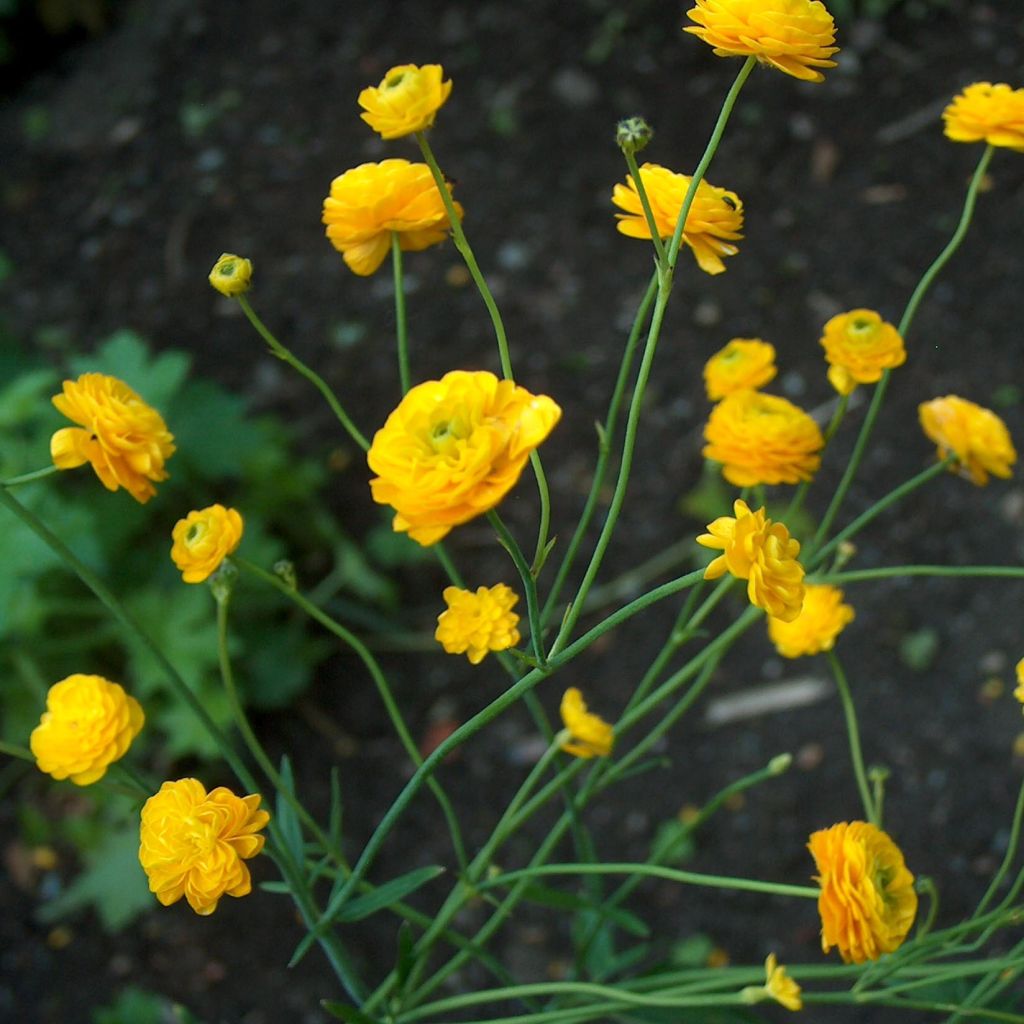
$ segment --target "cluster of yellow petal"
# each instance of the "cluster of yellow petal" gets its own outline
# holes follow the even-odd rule
[[[816,82],[821,82],[825,76],[817,69],[837,66],[830,58],[837,52],[834,20],[820,0],[696,0],[696,6],[687,13],[687,17],[698,24],[683,29],[697,36],[713,48],[717,56],[754,56],[760,61],[796,78]]]
[[[953,454],[956,460],[952,468],[961,471],[976,485],[986,485],[990,474],[1004,479],[1012,475],[1011,466],[1016,462],[1016,452],[1006,425],[995,413],[972,402],[954,395],[934,399],[919,406],[920,423],[926,435],[937,444],[938,456],[943,459]]]
[[[882,319],[878,312],[868,309],[855,309],[833,317],[826,323],[820,341],[829,364],[828,379],[840,395],[850,394],[858,384],[878,382],[884,370],[902,365],[907,358],[902,337],[894,326]]]
[[[734,391],[746,389],[757,390],[772,380],[777,372],[775,364],[775,349],[773,345],[760,339],[733,338],[706,362],[703,373],[708,399],[718,401]]]
[[[702,451],[705,457],[723,464],[723,475],[729,482],[741,487],[763,484],[793,484],[811,479],[821,463],[819,454],[825,443],[820,428],[808,414],[788,400],[749,389],[742,389],[729,394],[714,407],[704,430],[706,445]]]
[[[731,243],[742,238],[743,205],[736,193],[709,184],[701,179],[686,219],[682,239],[692,250],[700,268],[710,274],[718,274],[726,270],[722,257],[735,255],[739,249]],[[691,178],[655,164],[646,163],[639,168],[641,182],[648,198],[659,235],[664,240],[673,236]],[[633,177],[627,174],[626,184],[615,184],[612,202],[627,213],[616,214],[618,231],[630,237],[650,240],[652,236]]]
[[[776,956],[773,952],[765,960],[766,981],[764,989],[768,996],[773,999],[787,1009],[794,1011],[801,1010],[803,1005],[800,985],[789,976],[784,966],[778,964]]]
[[[419,66],[410,64],[391,67],[377,87],[368,87],[359,92],[358,103],[365,111],[359,116],[386,140],[399,138],[425,129],[433,125],[437,112],[450,96],[452,81],[443,81],[443,68],[435,64]]]
[[[239,546],[245,525],[238,510],[215,504],[204,509],[191,511],[184,519],[178,520],[173,529],[171,557],[187,583],[201,583],[214,573],[226,557],[233,553]]]
[[[574,756],[585,759],[607,756],[611,753],[614,742],[614,731],[612,726],[597,715],[588,711],[587,706],[579,689],[572,687],[565,691],[560,706],[560,714],[564,725],[570,736],[561,746],[562,750]]]
[[[728,572],[735,577],[749,581],[747,591],[750,602],[778,619],[789,622],[800,614],[805,592],[803,567],[797,560],[800,548],[799,542],[791,538],[785,525],[768,519],[764,507],[753,513],[744,501],[737,499],[733,505],[734,517],[722,516],[708,525],[708,533],[698,536],[697,542],[703,546],[724,552],[710,563],[704,573],[704,579],[716,579]]]
[[[53,397],[52,403],[67,418],[81,426],[57,430],[51,440],[51,453],[55,466],[62,470],[76,468],[89,462],[103,485],[112,492],[123,486],[139,503],[144,503],[157,493],[152,483],[168,479],[165,463],[175,451],[172,436],[159,413],[147,404],[134,390],[117,378],[99,373],[85,373],[75,381],[64,381],[62,393]]]
[[[832,649],[837,638],[847,624],[855,618],[853,607],[843,603],[843,590],[833,586],[820,584],[807,584],[805,588],[803,604],[799,616],[788,622],[769,616],[767,621],[769,637],[782,657],[793,658],[817,654]]]
[[[109,765],[122,757],[144,724],[144,713],[139,703],[118,684],[96,675],[74,674],[52,685],[47,696],[47,708],[30,737],[30,747],[40,770],[57,779],[67,778],[79,785],[87,785],[103,777]]]
[[[1023,706],[1024,704],[1024,659],[1020,659],[1016,665],[1015,671],[1016,673],[1017,685],[1014,691],[1014,695]]]
[[[216,262],[211,270],[208,278],[211,286],[226,297],[235,297],[249,290],[253,270],[253,266],[250,260],[231,253],[223,253]]]
[[[479,664],[489,651],[505,650],[519,643],[520,637],[517,627],[519,616],[511,610],[518,600],[518,595],[506,584],[498,584],[493,587],[480,586],[475,592],[450,586],[442,592],[448,609],[439,615],[435,638],[448,654],[465,654],[472,664]]]
[[[945,109],[942,115],[945,123],[944,134],[951,140],[970,143],[984,141],[994,146],[1024,151],[1024,88],[1013,89],[1010,85],[1003,83],[978,82],[967,86]]]
[[[162,905],[170,905],[184,896],[193,910],[200,915],[212,914],[223,895],[241,897],[251,892],[251,879],[245,860],[255,856],[263,849],[264,837],[256,834],[269,822],[269,813],[259,809],[260,795],[251,795],[240,798],[222,786],[207,793],[204,786],[194,777],[164,782],[159,792],[148,799],[141,812],[139,859],[149,880],[149,887]]]
[[[445,240],[451,225],[441,196],[428,165],[400,159],[389,159],[379,163],[365,163],[349,170],[332,181],[330,195],[324,200],[322,217],[328,239],[340,251],[347,266],[357,275],[370,276],[378,269],[390,250],[392,234],[396,232],[402,251],[420,251]],[[461,220],[463,208],[455,202],[455,208]]]
[[[532,393],[487,371],[451,371],[439,381],[427,381],[410,389],[375,436],[366,458],[377,477],[370,481],[373,500],[395,508],[394,530],[407,533],[421,545],[430,545],[443,538],[452,528],[494,508],[516,483],[532,451],[546,438],[561,416],[561,408],[549,397]]]
[[[845,963],[861,963],[894,951],[903,943],[915,919],[918,901],[914,886],[914,877],[906,867],[902,852],[885,832],[867,822],[855,821],[850,823],[843,822],[812,834],[808,845],[818,872],[816,879],[821,888],[818,903],[822,924],[821,938],[823,951],[827,953],[836,945]]]

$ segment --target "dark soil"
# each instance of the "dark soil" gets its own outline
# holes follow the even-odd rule
[[[543,452],[555,496],[556,531],[566,537],[585,497],[596,447],[593,422],[603,415],[629,318],[651,268],[648,247],[616,234],[608,195],[625,173],[612,136],[617,118],[643,112],[658,133],[645,158],[685,171],[695,165],[737,65],[679,32],[686,3],[439,2],[354,4],[138,0],[107,33],[66,52],[7,96],[0,118],[4,176],[1,248],[14,267],[0,294],[8,328],[26,340],[64,328],[85,348],[122,326],[195,353],[198,368],[301,424],[316,451],[332,436],[348,461],[325,498],[357,537],[378,520],[361,460],[305,383],[268,357],[234,306],[212,294],[205,275],[223,249],[250,255],[258,269],[252,302],[299,355],[322,370],[366,431],[381,423],[396,399],[390,274],[356,279],[323,237],[319,208],[333,176],[363,161],[415,155],[411,143],[384,144],[359,121],[355,95],[395,63],[441,61],[456,85],[431,139],[466,211],[466,229],[504,310],[518,381],[561,402],[566,415]],[[702,362],[732,336],[762,336],[777,345],[782,373],[772,389],[816,409],[831,399],[817,338],[828,315],[864,304],[897,321],[914,282],[951,233],[978,150],[944,140],[938,114],[955,91],[979,78],[1021,84],[1024,15],[1016,2],[949,2],[926,19],[846,24],[840,66],[816,87],[758,69],[708,177],[738,192],[747,204],[746,239],[724,275],[710,279],[684,260],[657,361],[628,500],[605,579],[704,527],[678,509],[701,475]],[[891,766],[885,818],[914,872],[937,880],[946,924],[971,911],[1004,848],[1022,766],[1012,750],[1022,722],[1015,701],[982,688],[992,677],[1008,684],[1023,649],[1021,584],[915,580],[850,588],[857,615],[839,645],[856,693],[868,760]],[[643,857],[657,824],[788,750],[795,769],[712,819],[702,832],[694,869],[805,883],[813,871],[804,845],[811,830],[860,815],[839,705],[830,692],[814,703],[712,726],[705,712],[721,696],[798,678],[828,681],[821,659],[783,663],[757,629],[723,663],[704,702],[665,743],[666,769],[610,791],[588,814],[605,857]],[[181,905],[154,913],[115,938],[80,919],[68,946],[54,951],[32,913],[40,894],[0,883],[0,1019],[77,1024],[128,981],[175,997],[208,1022],[325,1021],[318,999],[342,996],[319,953],[288,973],[284,969],[300,930],[283,898],[260,893],[201,920]],[[999,151],[967,242],[921,309],[843,521],[930,463],[935,453],[917,426],[917,403],[951,391],[998,410],[1020,444],[1024,436],[1020,294],[1024,275],[1024,158]],[[354,855],[410,771],[362,668],[339,655],[298,709],[259,724],[273,750],[291,750],[310,801],[322,810],[329,764],[342,765],[349,840]],[[1024,555],[1024,492],[1016,480],[980,489],[949,475],[887,515],[859,538],[856,565],[1018,563]],[[635,899],[665,944],[704,932],[736,962],[820,960],[814,905],[650,884]],[[475,290],[461,283],[453,246],[407,259],[414,376],[424,380],[456,367],[498,369],[487,316]],[[463,806],[472,842],[483,838],[524,771],[534,726],[519,710],[473,741],[441,775]],[[501,669],[440,657],[385,661],[417,736],[439,720],[464,720],[501,691]],[[613,718],[668,630],[676,609],[659,605],[609,638],[539,695],[551,710],[565,685],[582,684],[592,705]],[[387,846],[374,878],[451,858],[433,802],[423,794]],[[525,978],[543,978],[569,956],[566,932],[553,916],[528,915],[503,933],[507,961]],[[451,553],[481,583],[508,575],[487,527],[473,523],[451,535]],[[436,613],[441,574],[431,565],[405,574],[406,600],[425,630]],[[351,938],[375,979],[392,963],[393,927],[384,922]],[[860,403],[826,461],[809,505],[820,515],[865,407]],[[938,633],[935,658],[915,669],[901,655],[907,637],[925,629]],[[533,486],[525,479],[506,507],[513,525],[533,523]],[[536,838],[524,837],[505,851],[502,864],[520,863]]]

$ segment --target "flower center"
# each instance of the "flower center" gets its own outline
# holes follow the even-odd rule
[[[186,532],[185,541],[187,545],[192,546],[200,539],[206,531],[204,523],[193,523]]]
[[[870,319],[864,318],[856,318],[851,321],[847,330],[847,335],[852,342],[863,343],[870,340],[876,333],[878,329],[878,324]]]

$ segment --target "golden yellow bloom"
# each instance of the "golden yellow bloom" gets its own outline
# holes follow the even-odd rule
[[[920,422],[927,436],[937,444],[940,460],[955,454],[954,471],[959,471],[977,485],[987,484],[989,473],[1001,478],[1008,478],[1012,475],[1011,466],[1016,462],[1016,452],[1005,424],[996,414],[974,403],[954,395],[947,395],[919,405]]]
[[[766,959],[765,963],[766,981],[763,991],[769,998],[773,999],[787,1009],[793,1011],[799,1011],[803,1006],[800,985],[788,975],[784,966],[778,964],[776,956],[773,952]]]
[[[341,252],[346,265],[357,275],[370,276],[378,269],[390,250],[392,233],[397,233],[402,251],[420,251],[444,241],[451,225],[441,197],[428,165],[400,159],[390,159],[379,163],[365,163],[349,170],[332,181],[330,195],[324,200],[322,221],[326,226],[326,235],[334,247]],[[456,202],[454,206],[461,220],[463,208]]]
[[[243,534],[244,526],[242,516],[235,509],[216,504],[201,510],[191,511],[184,519],[178,520],[172,531],[171,557],[187,583],[201,583],[218,569],[224,559],[238,548]]]
[[[718,401],[734,391],[745,389],[757,390],[775,377],[776,373],[774,346],[760,339],[733,338],[706,362],[703,373],[708,399]]]
[[[729,482],[741,487],[763,484],[793,484],[811,479],[821,463],[819,454],[825,443],[820,428],[808,414],[786,399],[747,389],[731,392],[714,407],[704,430],[706,445],[702,451],[705,457],[723,464],[723,475]]]
[[[452,88],[452,81],[443,81],[443,68],[437,64],[418,66],[410,64],[391,68],[377,87],[368,87],[362,90],[358,98],[359,105],[364,108],[361,118],[385,140],[396,139],[425,129],[433,125],[437,112],[447,100]]]
[[[735,255],[739,250],[732,242],[742,238],[743,205],[736,193],[709,184],[703,178],[699,184],[684,226],[683,242],[691,248],[700,268],[710,274],[718,274],[726,270],[722,257]],[[673,236],[691,178],[655,164],[645,163],[640,168],[640,178],[648,197],[659,236],[666,240]],[[627,174],[626,184],[615,184],[611,201],[627,213],[616,214],[618,231],[629,237],[647,239],[652,237],[633,178]]]
[[[58,779],[68,778],[77,785],[87,785],[103,777],[109,765],[122,757],[144,724],[144,713],[139,703],[118,684],[96,675],[73,674],[51,686],[47,698],[47,708],[30,737],[30,747],[40,770]]]
[[[518,596],[505,583],[489,588],[481,585],[475,592],[450,586],[443,591],[443,596],[449,608],[439,616],[435,637],[448,654],[465,654],[472,664],[479,664],[489,651],[505,650],[519,643],[521,637],[516,627],[520,617],[511,610],[518,600]]]
[[[1024,659],[1021,659],[1016,665],[1016,671],[1017,685],[1014,691],[1014,695],[1023,706],[1024,704]]]
[[[257,834],[270,820],[268,812],[259,809],[260,795],[238,797],[225,787],[219,787],[207,793],[204,786],[193,777],[163,783],[159,792],[147,800],[141,812],[139,860],[149,880],[149,887],[162,905],[170,905],[184,896],[193,910],[200,915],[212,914],[223,895],[241,897],[251,892],[251,877],[244,860],[254,857],[263,849],[265,837]]]
[[[216,290],[227,297],[235,297],[249,290],[253,268],[251,261],[235,254],[223,253],[216,262],[209,275],[209,282]]]
[[[704,579],[716,579],[728,572],[735,577],[748,581],[747,593],[751,603],[787,623],[800,614],[804,596],[804,569],[797,559],[800,549],[799,542],[791,538],[785,525],[768,519],[764,507],[753,513],[744,501],[737,499],[733,505],[734,517],[721,516],[707,526],[709,533],[698,536],[697,543],[724,552],[707,565]]]
[[[393,528],[428,546],[443,538],[450,529],[494,508],[516,483],[532,451],[546,438],[561,416],[561,408],[549,397],[535,394],[485,371],[451,371],[439,381],[428,381],[411,388],[375,436],[366,458],[377,477],[370,481],[373,500],[395,508]]]
[[[168,479],[165,463],[175,451],[173,436],[167,429],[162,417],[125,383],[114,377],[98,373],[85,373],[75,381],[63,381],[63,393],[53,397],[52,402],[62,414],[80,426],[57,430],[51,440],[51,454],[54,464],[61,470],[72,469],[90,463],[103,485],[112,492],[123,486],[139,503],[145,503],[157,492],[151,483]]]
[[[995,146],[1024,151],[1024,88],[1013,89],[1009,84],[979,82],[967,86],[946,108],[942,115],[945,123],[944,134],[952,140],[967,143],[983,141]]]
[[[829,364],[828,379],[839,394],[849,395],[859,383],[876,383],[881,377],[884,370],[902,365],[906,359],[903,339],[893,325],[883,320],[877,312],[867,309],[855,309],[831,318],[826,324],[820,341]]]
[[[836,945],[845,963],[861,963],[894,951],[902,944],[914,922],[918,901],[914,886],[914,877],[906,867],[902,852],[886,833],[869,822],[840,823],[811,835],[808,848],[814,858],[818,874],[815,878],[821,888],[818,903],[822,924],[822,949],[826,954]]]
[[[816,69],[834,67],[837,63],[830,59],[837,51],[833,18],[820,0],[696,0],[696,6],[686,14],[697,26],[684,27],[684,31],[696,35],[712,47],[717,56],[754,56],[761,62],[799,79],[820,83],[825,76]]]
[[[574,687],[566,690],[561,701],[560,712],[563,723],[570,736],[561,746],[562,750],[574,756],[586,759],[609,755],[613,747],[614,739],[613,727],[598,716],[588,711],[580,690]]]
[[[805,586],[804,598],[801,612],[796,618],[788,622],[769,616],[767,621],[769,637],[781,656],[791,658],[817,654],[832,649],[838,636],[855,615],[854,609],[843,602],[843,593],[841,589],[828,585],[810,585]]]

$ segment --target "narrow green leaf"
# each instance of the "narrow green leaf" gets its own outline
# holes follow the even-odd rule
[[[277,823],[284,840],[297,863],[303,863],[304,853],[302,831],[298,817],[288,800],[279,792],[276,801],[276,811]],[[294,778],[289,758],[284,754],[281,759],[280,772],[281,779],[286,791],[295,798]]]
[[[523,899],[545,906],[565,911],[591,913],[602,919],[617,925],[633,935],[642,938],[650,937],[650,930],[646,924],[634,914],[617,908],[607,908],[574,894],[540,885],[535,884],[526,888],[523,893]]]
[[[352,899],[342,907],[334,919],[345,922],[352,922],[363,919],[394,904],[440,875],[446,870],[442,867],[437,865],[417,869],[377,887],[374,891]]]
[[[321,1005],[323,1009],[337,1019],[352,1024],[379,1024],[375,1019],[346,1004],[328,1000],[322,1000]]]
[[[397,992],[403,992],[411,970],[415,961],[413,953],[414,947],[414,941],[411,927],[408,921],[403,921],[398,930],[397,940],[398,952],[395,969],[396,979],[396,988]]]
[[[261,890],[275,894],[290,894],[291,890],[287,883],[280,881],[261,882],[258,886]]]

